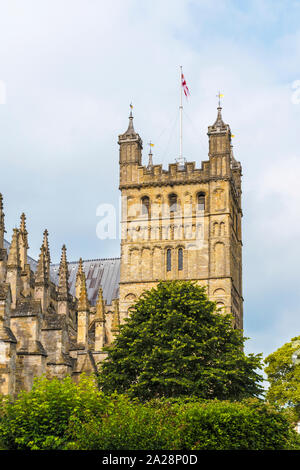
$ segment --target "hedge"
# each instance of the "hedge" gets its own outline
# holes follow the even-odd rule
[[[0,407],[0,447],[10,449],[70,449],[93,450],[240,450],[277,450],[299,448],[298,439],[285,413],[258,399],[235,402],[213,400],[209,401],[200,400],[196,397],[180,399],[157,399],[142,403],[122,395],[115,394],[108,396],[98,390],[92,378],[83,377],[77,386],[68,378],[62,380],[41,378],[35,381],[33,389],[29,392],[23,392],[14,400],[3,398]]]

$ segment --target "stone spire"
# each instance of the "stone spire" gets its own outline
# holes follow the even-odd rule
[[[208,134],[209,136],[213,134],[229,134],[231,138],[231,134],[230,127],[229,125],[224,123],[222,116],[222,108],[219,103],[219,105],[217,108],[217,117],[213,125],[212,126],[208,126]]]
[[[50,265],[51,263],[49,246],[48,237],[48,231],[46,228],[43,233],[43,243],[45,254],[46,275],[47,277],[48,283],[50,280]]]
[[[31,294],[31,283],[32,275],[30,267],[28,263],[27,251],[29,247],[28,242],[28,236],[27,238],[28,233],[26,227],[26,217],[23,212],[21,215],[19,234],[20,256],[21,267],[22,273],[21,272],[22,288],[22,295],[25,297],[29,297]]]
[[[87,350],[88,344],[88,337],[89,315],[89,304],[87,295],[86,282],[85,274],[82,272],[81,279],[81,287],[78,305],[78,313],[77,336],[77,342],[84,345]]]
[[[131,107],[129,118],[129,123],[128,128],[126,132],[126,134],[135,134],[134,126],[133,125],[133,120],[132,109]]]
[[[78,305],[78,311],[84,311],[89,310],[89,304],[87,294],[86,284],[86,280],[85,273],[82,273],[81,278],[81,287]]]
[[[149,144],[149,148],[148,161],[147,169],[150,170],[152,169],[153,165],[153,160],[152,147],[153,145],[150,140]]]
[[[225,128],[226,128],[226,126],[223,120],[222,115],[222,107],[219,106],[217,109],[217,118],[214,124],[213,123],[213,127],[222,129]]]
[[[27,251],[29,247],[28,242],[28,236],[27,238],[28,233],[26,227],[26,217],[24,213],[21,214],[20,223],[19,235],[20,247],[20,252],[21,266],[22,270],[24,270],[27,263]]]
[[[101,287],[100,287],[96,306],[95,325],[95,351],[100,351],[103,347],[105,343],[106,336],[105,331],[105,316],[104,309],[103,292]]]
[[[5,228],[4,219],[3,204],[3,200],[1,192],[0,195],[0,282],[4,282],[6,278],[7,255],[7,251],[4,247],[4,238]]]
[[[69,292],[69,284],[68,286],[69,275],[67,259],[66,254],[66,247],[64,244],[62,247],[61,260],[60,259],[59,273],[58,294],[58,300],[62,301],[66,301],[68,300]]]
[[[102,287],[100,287],[99,290],[98,297],[96,305],[96,314],[95,319],[99,320],[97,321],[105,322],[104,306],[103,295]]]
[[[133,116],[132,111],[133,107],[131,103],[130,105],[130,109],[129,122],[128,127],[126,131],[123,135],[124,136],[130,136],[135,137],[139,135],[135,132],[133,124]]]
[[[3,249],[4,245],[4,238],[5,228],[4,217],[5,215],[3,211],[3,198],[1,192],[0,195],[0,250]]]
[[[46,249],[43,241],[42,245],[41,245],[39,258],[35,275],[35,290],[34,295],[35,299],[40,300],[41,302],[42,311],[46,312],[49,304],[50,299],[49,292],[49,282],[47,256]]]
[[[7,263],[8,267],[13,267],[20,268],[20,262],[19,241],[19,233],[17,228],[13,228],[13,234],[11,243],[8,256],[8,260]]]
[[[10,284],[12,297],[12,308],[16,308],[17,301],[19,297],[21,290],[21,267],[20,263],[19,242],[19,233],[17,228],[13,228],[13,234],[7,261],[7,282]]]
[[[81,281],[83,272],[83,265],[82,258],[80,258],[79,261],[76,277],[75,286],[75,297],[79,300],[80,293],[81,289]]]
[[[42,245],[40,249],[40,253],[37,266],[36,273],[36,278],[35,276],[36,283],[48,284],[47,273],[47,268],[46,259],[45,248],[43,244]]]

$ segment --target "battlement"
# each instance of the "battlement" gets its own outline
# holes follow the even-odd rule
[[[196,168],[196,162],[186,162],[182,167],[176,163],[170,163],[167,170],[163,169],[162,164],[154,165],[150,167],[142,166],[137,166],[137,170],[136,173],[131,173],[131,177],[129,181],[122,178],[120,186],[120,189],[133,186],[162,186],[180,184],[186,184],[203,182],[207,181],[210,175],[210,161],[203,161],[200,168]]]
[[[164,170],[161,165],[155,165],[150,168],[144,167],[139,167],[138,171],[139,181],[142,181],[147,184],[157,184],[157,183],[165,185],[174,184],[186,183],[193,182],[199,182],[208,178],[209,176],[209,167],[210,165],[209,160],[201,163],[201,168],[196,168],[196,162],[186,162],[182,167],[176,163],[170,163],[168,166],[168,170]]]
[[[228,179],[233,176],[233,173],[241,173],[241,164],[235,160],[233,162],[228,154],[222,154],[218,156],[217,160],[213,158],[209,160],[201,162],[201,168],[196,168],[196,162],[187,162],[182,166],[177,163],[170,163],[167,169],[163,169],[162,164],[144,166],[136,164],[133,166],[129,164],[122,165],[120,176],[120,189],[149,186],[169,186],[187,184],[194,184],[205,183],[213,179]]]

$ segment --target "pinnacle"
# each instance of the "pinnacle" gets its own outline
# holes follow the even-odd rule
[[[81,276],[83,272],[82,258],[79,258],[78,268],[77,271],[76,278],[82,277]]]
[[[147,168],[148,170],[152,168],[153,166],[153,155],[151,150],[151,146],[150,149],[150,151],[148,157],[149,157],[148,159],[148,163]]]
[[[86,282],[85,274],[83,273],[82,272],[81,279],[81,284],[79,300],[78,305],[78,311],[88,311],[89,309],[89,304],[87,295]]]
[[[96,307],[96,315],[95,319],[99,320],[104,322],[105,320],[104,312],[103,299],[103,292],[101,287],[100,286],[99,290],[97,302]]]
[[[225,124],[222,118],[222,108],[220,105],[217,109],[218,111],[217,118],[213,126],[213,127],[217,127],[220,128],[225,127]]]
[[[20,263],[19,242],[19,232],[17,228],[14,228],[13,231],[12,240],[8,256],[7,265],[10,266],[20,267]]]
[[[230,133],[230,129],[229,125],[224,123],[222,116],[222,107],[219,105],[217,109],[218,110],[217,115],[217,117],[213,125],[209,126],[208,129],[208,135],[214,134],[225,133],[227,134]]]
[[[45,248],[43,244],[42,245],[40,249],[40,253],[37,266],[36,273],[36,280],[40,282],[46,282],[47,278],[47,272],[46,259]]]
[[[5,215],[3,211],[3,198],[1,192],[0,195],[0,248],[3,248],[3,244],[5,228],[4,219],[4,215]]]
[[[133,117],[132,110],[132,106],[131,104],[130,109],[129,122],[128,127],[126,131],[123,135],[124,136],[131,136],[135,137],[138,136],[136,132],[135,131],[133,124]]]
[[[24,212],[21,214],[20,221],[21,219],[20,226],[20,230],[25,231],[26,229],[26,216]]]
[[[48,280],[50,280],[50,266],[51,262],[49,246],[48,237],[48,231],[46,228],[43,233],[43,243],[42,245],[44,248],[45,259],[46,273]]]
[[[67,259],[66,254],[66,246],[64,245],[62,246],[61,261],[60,259],[59,273],[58,294],[59,294],[60,300],[67,300],[69,292],[69,284],[68,286],[69,275]]]
[[[3,223],[4,225],[4,220],[3,205],[3,197],[1,193],[0,194],[0,224]]]
[[[133,124],[133,120],[132,111],[130,111],[129,122],[128,128],[126,132],[126,134],[135,134],[135,132]]]
[[[27,236],[28,234],[26,227],[26,217],[25,213],[22,213],[20,219],[20,227],[19,231],[21,239],[21,242],[26,249],[29,249],[28,242]]]
[[[43,233],[43,245],[46,249],[49,254],[49,248],[48,235],[48,231],[46,228]]]
[[[61,263],[65,263],[67,262],[66,258],[66,254],[67,248],[66,250],[66,246],[65,243],[62,247],[61,259]]]

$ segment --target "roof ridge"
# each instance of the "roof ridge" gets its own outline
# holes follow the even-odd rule
[[[83,264],[85,262],[102,261],[116,260],[120,260],[120,257],[115,257],[111,258],[106,258],[90,259],[82,260]],[[77,264],[80,262],[78,261],[68,261],[68,264]],[[59,263],[51,263],[51,266],[59,266]]]

